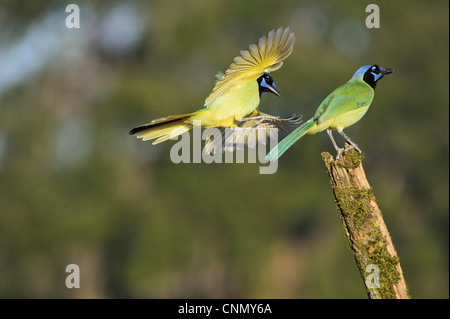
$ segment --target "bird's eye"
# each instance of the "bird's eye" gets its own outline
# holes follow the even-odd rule
[[[373,66],[372,69],[372,71],[376,74],[380,73],[379,72],[379,70],[377,66]]]

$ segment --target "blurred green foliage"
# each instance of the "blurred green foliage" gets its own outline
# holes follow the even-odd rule
[[[52,14],[58,14],[45,25],[47,32],[62,32],[49,61],[0,95],[0,297],[129,298],[366,298],[365,290],[344,235],[320,152],[334,150],[326,134],[305,137],[281,158],[276,175],[258,175],[259,164],[172,164],[169,154],[173,141],[154,146],[127,135],[130,128],[158,117],[198,110],[213,87],[215,72],[225,71],[237,54],[273,28],[290,25],[296,35],[294,51],[280,70],[272,74],[283,98],[264,94],[260,110],[283,116],[298,112],[308,119],[326,95],[349,79],[360,66],[373,63],[396,69],[394,74],[380,81],[372,107],[361,121],[346,131],[365,152],[364,166],[393,239],[413,298],[448,298],[449,132],[449,22],[447,1],[377,1],[381,14],[381,29],[365,28],[367,1],[256,1],[226,0],[77,2],[81,10],[81,29],[66,29],[64,7],[56,0],[36,3],[5,1],[0,5],[1,49],[13,48],[39,21]],[[74,263],[81,267],[81,289],[65,288],[65,266]],[[133,33],[117,33],[123,37],[106,41],[125,24],[137,21],[138,39],[133,43]],[[136,20],[106,24],[117,6],[116,14],[135,13]],[[119,45],[131,41],[127,48]]]

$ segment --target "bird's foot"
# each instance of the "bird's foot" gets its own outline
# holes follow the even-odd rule
[[[359,147],[355,144],[354,143],[344,148],[340,148],[336,149],[337,153],[336,160],[338,160],[342,154],[352,149],[356,149],[361,155],[362,153],[362,152]]]
[[[253,120],[254,122],[251,127],[252,128],[256,128],[260,125],[266,121],[269,121],[273,120],[274,117],[265,115],[258,115],[260,116],[250,117],[245,117],[238,120],[237,121],[241,123],[243,123],[247,121]]]
[[[351,145],[347,147],[344,149],[344,152],[346,152],[352,149],[356,149],[359,153],[362,153],[361,149],[356,145]]]
[[[350,143],[350,145],[344,149],[344,152],[346,152],[354,148],[355,149],[360,153],[362,153],[361,149],[359,148],[357,144],[353,143]]]
[[[362,153],[361,149],[360,149],[356,143],[355,143],[341,130],[342,131],[338,131],[340,135],[344,137],[346,141],[347,144],[349,144],[349,146],[345,148],[345,151],[347,151],[351,149],[351,148],[355,148],[359,153]]]
[[[336,160],[340,160],[339,159],[342,153],[346,151],[347,149],[342,148],[338,148],[336,149],[337,153]]]

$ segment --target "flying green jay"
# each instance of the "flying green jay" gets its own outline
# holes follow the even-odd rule
[[[268,153],[266,159],[271,161],[275,161],[300,138],[306,134],[314,134],[326,130],[336,150],[338,159],[341,153],[351,148],[355,148],[361,153],[360,148],[345,134],[343,130],[359,121],[367,111],[374,97],[374,90],[378,81],[385,75],[393,72],[392,69],[380,67],[377,65],[367,65],[360,68],[347,83],[339,87],[335,90],[320,104],[313,117],[293,131]],[[338,147],[332,135],[332,130],[335,130],[346,139],[350,146],[344,149]]]
[[[227,139],[233,139],[238,145],[247,145],[248,139],[244,134],[240,138],[238,134],[226,135],[224,128],[232,128],[236,134],[238,130],[250,129],[257,134],[259,129],[271,128],[276,132],[287,124],[298,123],[299,118],[294,116],[284,119],[259,112],[260,97],[263,92],[269,92],[281,96],[272,78],[268,73],[278,70],[293,50],[294,36],[290,28],[281,28],[270,31],[268,35],[260,38],[257,44],[251,44],[248,50],[242,50],[228,69],[224,74],[219,72],[215,86],[210,94],[206,99],[203,108],[193,113],[169,116],[153,120],[149,123],[132,129],[129,133],[145,140],[157,139],[152,144],[157,144],[179,135],[189,130],[195,125],[208,128],[220,128],[221,137],[208,137],[204,149],[206,153],[215,152],[219,143],[228,142]],[[260,135],[266,139],[265,133]]]

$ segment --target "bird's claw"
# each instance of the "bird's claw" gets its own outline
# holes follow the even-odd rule
[[[342,154],[352,149],[356,149],[359,153],[363,153],[362,152],[359,147],[355,144],[352,144],[345,148],[341,148],[337,149],[337,153],[336,160],[338,160]]]
[[[345,148],[344,151],[346,152],[352,149],[356,149],[359,153],[362,153],[361,149],[355,144],[351,144],[351,145]]]
[[[245,117],[238,120],[236,120],[240,123],[243,123],[250,120],[255,120],[255,123],[250,127],[253,128],[257,128],[260,124],[269,119],[271,119],[271,117],[270,116],[260,115],[259,116],[251,117]]]
[[[338,150],[337,148],[337,153],[336,160],[337,160],[339,159],[341,154],[346,151],[346,149],[340,148]]]

